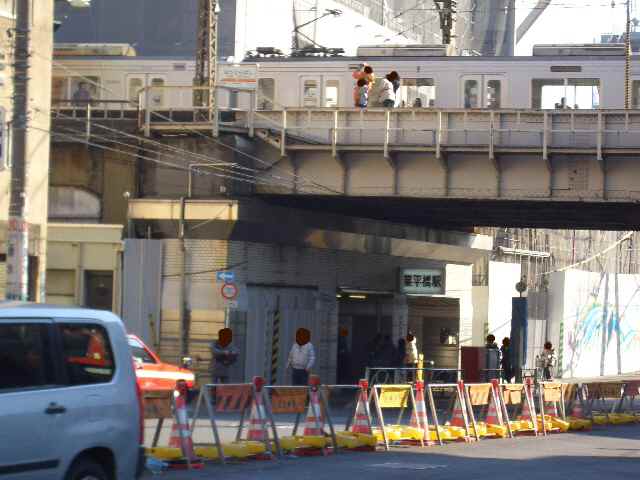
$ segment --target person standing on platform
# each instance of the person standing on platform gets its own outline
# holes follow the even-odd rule
[[[406,353],[404,361],[406,368],[416,369],[418,365],[418,357],[417,342],[415,337],[412,332],[408,332],[406,339]],[[407,371],[407,381],[412,382],[417,378],[416,374],[416,370]]]
[[[291,348],[288,359],[287,368],[292,368],[292,385],[301,386],[307,386],[309,375],[316,359],[313,345],[310,341],[311,335],[310,331],[304,328],[299,328],[296,332],[296,341]]]
[[[231,368],[236,363],[239,353],[238,349],[232,345],[233,337],[233,331],[229,328],[223,328],[218,333],[218,340],[212,343],[211,347],[212,353],[212,379],[213,383],[227,383],[229,380]]]
[[[501,356],[501,360],[502,376],[504,380],[508,383],[510,383],[513,377],[513,369],[512,364],[510,342],[510,338],[506,337],[502,340],[502,346],[500,350]]]
[[[551,342],[545,342],[542,354],[541,362],[543,367],[543,378],[546,382],[552,380],[556,363],[556,358],[555,351]]]

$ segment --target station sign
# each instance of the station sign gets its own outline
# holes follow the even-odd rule
[[[219,64],[218,76],[217,83],[226,87],[242,89],[256,89],[257,83],[257,65],[252,65]]]
[[[400,292],[404,294],[425,295],[440,295],[445,293],[445,276],[444,269],[400,269],[399,288]]]

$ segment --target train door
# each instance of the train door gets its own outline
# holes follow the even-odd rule
[[[504,101],[505,83],[503,75],[467,75],[462,77],[461,86],[461,106],[464,108],[482,108],[497,109],[502,108]]]
[[[134,104],[140,101],[142,106],[149,104],[152,108],[161,108],[165,106],[167,92],[163,88],[166,83],[166,77],[162,75],[145,73],[133,74],[127,76],[127,97],[132,104]],[[141,91],[147,87],[151,87],[150,89],[141,94]],[[149,95],[148,100],[146,95]]]
[[[321,76],[300,76],[299,83],[300,81],[300,106],[308,108],[316,108],[321,106],[321,90],[322,80]]]

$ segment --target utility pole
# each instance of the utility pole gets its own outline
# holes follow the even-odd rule
[[[625,45],[625,74],[624,95],[625,109],[631,109],[631,53],[631,0],[626,0],[626,22]]]
[[[217,28],[219,8],[219,4],[218,0],[199,0],[196,64],[194,84],[199,87],[207,87],[206,91],[206,95],[199,94],[195,97],[201,100],[196,103],[203,106],[206,97],[209,116],[213,126],[213,135],[217,137],[218,131],[218,123],[216,103],[215,80],[217,65]]]
[[[14,57],[14,68],[13,81],[14,85],[12,131],[12,159],[7,244],[7,273],[6,296],[7,300],[15,300],[24,301],[28,300],[28,225],[26,219],[26,145],[28,121],[28,89],[29,53],[30,4],[31,0],[16,0],[16,19]]]

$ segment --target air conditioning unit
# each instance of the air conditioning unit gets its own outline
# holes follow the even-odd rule
[[[77,8],[87,8],[91,6],[91,0],[68,0],[69,3],[72,7]]]
[[[357,56],[362,57],[424,57],[447,56],[447,46],[439,44],[437,45],[424,45],[419,44],[415,45],[373,45],[359,46],[357,50]]]

